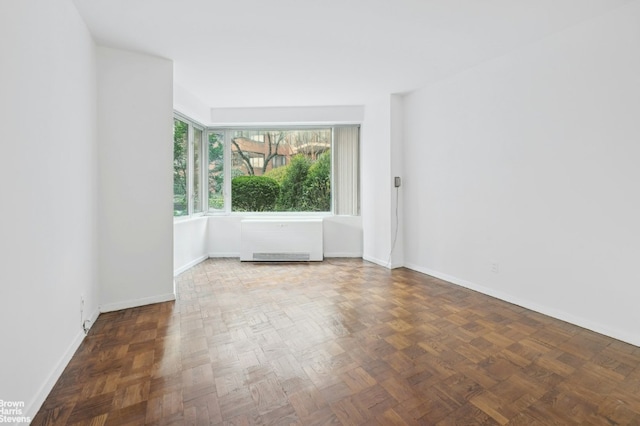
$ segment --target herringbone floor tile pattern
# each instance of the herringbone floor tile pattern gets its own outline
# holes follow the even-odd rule
[[[640,348],[633,346],[406,269],[390,271],[360,260],[328,259],[321,263],[297,264],[244,264],[235,259],[207,260],[177,277],[177,301],[105,314],[100,316],[34,420],[33,425],[219,425],[322,425],[326,424],[365,425],[576,424],[583,425],[640,425]]]

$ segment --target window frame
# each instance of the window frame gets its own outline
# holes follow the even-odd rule
[[[174,111],[173,119],[178,120],[187,124],[187,198],[187,215],[174,216],[174,221],[181,221],[206,215],[208,208],[208,194],[205,192],[208,187],[208,182],[203,181],[207,176],[207,172],[204,167],[206,163],[206,157],[208,157],[208,150],[205,150],[205,136],[207,127],[183,114]],[[200,153],[200,186],[199,191],[195,191],[194,186],[195,177],[193,168],[194,162],[195,129],[201,130]],[[194,212],[194,205],[195,197],[197,192],[199,192],[202,206],[202,211],[198,212]],[[204,200],[207,200],[207,208],[204,207]]]
[[[232,211],[231,202],[231,173],[232,149],[231,136],[233,131],[282,130],[306,130],[331,129],[331,149],[333,148],[334,140],[334,131],[335,127],[346,126],[355,126],[360,127],[360,124],[354,124],[350,125],[346,124],[340,125],[318,124],[286,125],[268,125],[225,126],[224,127],[212,126],[207,129],[224,133],[225,164],[224,197],[225,207],[223,211],[210,211],[208,215],[245,216],[249,215],[253,216],[292,217],[326,217],[334,215],[334,194],[332,190],[331,195],[331,210],[324,212],[305,211],[295,212],[290,211],[278,212],[236,212]],[[333,187],[333,170],[330,178],[332,189]]]
[[[189,192],[188,203],[188,215],[174,216],[174,221],[180,221],[203,216],[250,216],[319,217],[335,216],[334,172],[333,168],[335,152],[335,129],[339,127],[354,127],[361,128],[361,123],[319,124],[284,124],[220,126],[206,126],[175,110],[173,117],[188,124],[188,150],[187,167]],[[331,210],[324,212],[305,211],[295,212],[233,212],[231,205],[231,177],[233,156],[231,139],[233,131],[284,130],[317,130],[320,129],[331,129],[331,160],[332,164],[330,180],[331,184]],[[223,133],[223,183],[222,188],[224,204],[224,209],[213,209],[209,207],[209,133]],[[194,128],[200,129],[202,138],[200,145],[200,195],[202,202],[202,212],[193,212],[195,194],[193,186],[194,180],[193,170],[194,150]],[[359,173],[361,157],[359,153],[357,168]],[[358,211],[354,216],[360,216],[362,212]],[[360,187],[356,191],[359,199]]]

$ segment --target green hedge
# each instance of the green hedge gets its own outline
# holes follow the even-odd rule
[[[331,210],[331,152],[327,151],[319,156],[317,161],[310,166],[304,184],[303,199],[304,197],[304,210],[311,211],[318,211],[325,212]]]
[[[246,176],[238,176],[232,179],[232,211],[250,211],[254,212],[267,211],[274,211],[276,202],[280,193],[280,185],[274,179],[264,176],[257,176],[250,175]]]
[[[304,211],[304,193],[305,189],[304,185],[311,165],[311,161],[300,153],[291,158],[290,164],[287,166],[286,173],[282,180],[280,196],[278,200],[278,209],[282,211]]]

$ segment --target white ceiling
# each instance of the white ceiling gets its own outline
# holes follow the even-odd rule
[[[361,104],[374,95],[405,92],[430,83],[622,5],[632,0],[73,0],[98,44],[157,55],[174,61],[175,82],[212,107],[300,106]]]

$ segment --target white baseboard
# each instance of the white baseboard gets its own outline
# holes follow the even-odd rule
[[[164,302],[171,301],[175,300],[175,295],[176,294],[172,293],[167,294],[143,298],[107,304],[100,306],[100,313],[115,311],[152,304]]]
[[[62,356],[56,364],[54,369],[34,397],[31,402],[27,402],[26,407],[23,412],[23,415],[32,419],[36,416],[42,405],[67,366],[75,353],[80,346],[86,335],[84,331],[81,328],[78,333],[74,338]],[[100,312],[96,309],[90,316],[88,319],[90,329],[93,325],[98,317]]]
[[[372,257],[364,255],[362,256],[363,260],[374,263],[380,266],[387,268],[389,267],[389,264],[387,260],[382,260]]]
[[[362,252],[331,252],[322,254],[325,257],[335,257],[356,258],[362,258]],[[216,253],[209,253],[208,258],[240,258],[240,252],[218,252]]]
[[[406,268],[438,278],[453,284],[473,290],[481,293],[522,307],[575,325],[631,344],[636,346],[640,346],[640,335],[615,330],[605,325],[552,308],[533,302],[465,280],[446,274],[416,265],[409,263],[404,265]]]
[[[238,252],[217,252],[215,253],[209,253],[208,256],[210,258],[240,258],[240,253]]]
[[[362,258],[362,252],[331,252],[327,253],[324,253],[324,257],[327,258]]]
[[[377,264],[384,267],[388,269],[392,269],[399,268],[405,266],[404,263],[397,263],[391,262],[391,264],[389,264],[389,260],[383,260],[368,256],[363,255],[362,258],[367,261]]]
[[[402,262],[398,263],[396,262],[392,262],[390,268],[390,269],[394,269],[404,267],[404,263]]]
[[[101,310],[97,309],[85,320],[88,322],[88,330],[90,330],[93,326],[98,318]]]
[[[190,262],[185,265],[174,270],[174,277],[187,270],[207,259],[209,258],[209,255],[204,255]]]

